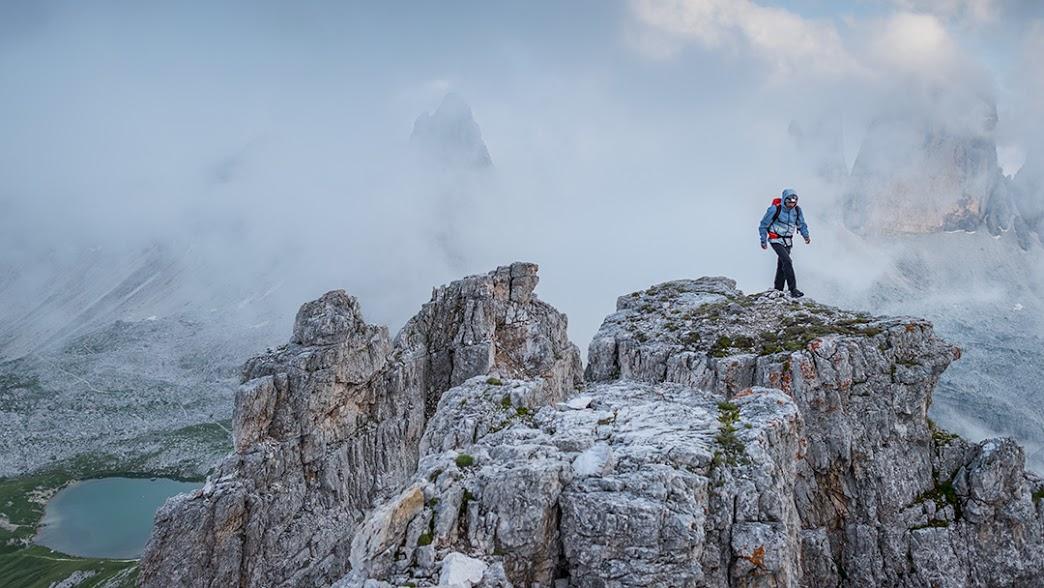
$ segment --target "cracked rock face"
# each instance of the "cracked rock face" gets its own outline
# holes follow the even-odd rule
[[[550,586],[563,580],[574,586],[727,585],[745,582],[796,583],[798,570],[799,524],[793,498],[801,420],[794,402],[779,391],[755,387],[729,405],[720,396],[675,384],[607,383],[589,387],[590,403],[579,410],[564,402],[548,407],[541,384],[515,380],[492,384],[480,376],[444,394],[423,445],[426,449],[408,488],[390,501],[392,511],[401,512],[423,495],[423,508],[410,510],[412,523],[394,525],[387,510],[373,512],[352,547],[353,573],[340,582],[345,586],[359,586],[376,579],[396,585],[436,583],[437,569],[451,555],[465,552],[488,563],[483,585]],[[723,449],[719,440],[723,409],[732,412],[743,425],[731,432],[732,449]]]
[[[398,492],[415,470],[422,436],[442,393],[476,375],[540,380],[547,402],[561,400],[582,381],[578,349],[566,339],[566,318],[532,294],[537,282],[535,264],[516,263],[484,275],[472,276],[434,290],[432,298],[391,342],[386,328],[364,323],[356,299],[339,290],[304,305],[298,314],[290,343],[247,362],[234,408],[234,450],[198,493],[176,496],[161,509],[140,567],[142,586],[292,586],[329,584],[349,571],[349,549],[356,527],[378,498]]]
[[[931,325],[920,319],[875,317],[767,294],[745,296],[725,277],[670,282],[622,297],[590,345],[586,386],[581,382],[577,350],[565,339],[565,318],[533,296],[536,266],[517,264],[442,287],[392,343],[385,329],[363,323],[353,298],[336,291],[302,307],[290,345],[248,362],[236,403],[236,451],[200,492],[174,498],[161,510],[141,569],[143,585],[524,586],[1035,586],[1044,574],[1044,482],[1023,470],[1023,449],[1003,438],[972,445],[933,426],[925,416],[937,378],[960,351],[935,337]]]
[[[618,299],[618,312],[608,317],[590,346],[587,378],[593,381],[627,378],[649,382],[673,381],[711,390],[728,397],[743,393],[747,386],[774,386],[793,399],[802,416],[804,457],[796,464],[795,503],[800,517],[802,585],[939,585],[1034,585],[1044,571],[1044,529],[1040,501],[1032,501],[1032,492],[1040,492],[1041,480],[1024,471],[1024,452],[1012,442],[987,441],[975,446],[933,428],[925,415],[939,375],[961,352],[937,338],[926,320],[874,317],[769,294],[743,296],[729,279],[705,279],[665,283]],[[977,495],[968,479],[988,480],[989,492]]]

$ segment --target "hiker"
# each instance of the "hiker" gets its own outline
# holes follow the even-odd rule
[[[797,298],[804,295],[797,287],[791,256],[794,232],[800,232],[806,244],[810,244],[810,236],[801,208],[797,205],[798,195],[793,189],[784,189],[781,198],[774,199],[760,222],[759,231],[761,248],[766,250],[770,243],[778,258],[773,288],[783,292],[785,284],[789,289],[791,296]]]

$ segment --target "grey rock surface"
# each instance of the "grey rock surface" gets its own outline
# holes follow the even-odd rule
[[[1044,542],[1040,501],[1041,479],[1025,471],[1023,450],[1009,440],[988,440],[974,446],[934,428],[926,416],[939,375],[961,352],[936,337],[930,324],[920,319],[874,317],[824,306],[807,299],[794,300],[772,293],[744,296],[734,290],[730,279],[669,282],[622,298],[591,344],[587,375],[589,380],[631,379],[690,383],[731,397],[750,385],[778,387],[794,400],[804,420],[803,458],[798,461],[795,500],[801,522],[803,585],[871,585],[931,586],[946,578],[957,585],[1035,585],[1044,570]],[[1005,506],[982,517],[970,514],[983,503],[963,481],[969,478],[990,480],[989,499]]]
[[[549,401],[559,401],[581,382],[579,350],[566,339],[566,318],[532,294],[537,281],[535,264],[516,263],[484,275],[472,276],[434,290],[432,298],[392,341],[386,328],[365,324],[355,299],[340,290],[329,293],[299,310],[290,343],[246,363],[233,415],[235,449],[200,491],[172,498],[157,514],[156,526],[140,565],[142,586],[207,585],[295,586],[330,584],[347,571],[349,550],[355,529],[376,499],[397,493],[415,469],[421,436],[443,392],[475,375],[543,380]]]
[[[447,556],[463,552],[503,569],[509,585],[640,586],[726,586],[744,582],[797,582],[799,525],[794,504],[795,456],[799,451],[801,419],[795,404],[778,390],[755,388],[730,405],[719,395],[678,385],[620,381],[590,386],[591,406],[576,410],[563,403],[548,408],[542,382],[508,381],[496,385],[477,377],[443,395],[417,471],[407,489],[368,517],[352,545],[353,572],[343,583],[356,586],[376,577],[396,584],[434,585]],[[729,434],[728,448],[720,440],[729,413],[744,423]],[[434,567],[420,556],[421,549],[434,546]],[[414,522],[401,523],[406,512]]]
[[[1035,586],[1044,573],[1044,482],[1025,471],[1023,449],[1006,438],[970,444],[935,427],[926,417],[934,385],[960,351],[935,336],[931,324],[919,319],[874,317],[768,293],[745,296],[725,277],[671,282],[623,296],[590,345],[586,386],[580,380],[577,352],[564,336],[564,317],[532,297],[536,266],[517,264],[441,288],[392,343],[384,329],[363,323],[353,298],[336,291],[302,307],[290,345],[248,362],[235,410],[236,451],[201,491],[173,499],[161,510],[142,567],[142,585],[391,586],[473,585],[490,586]]]

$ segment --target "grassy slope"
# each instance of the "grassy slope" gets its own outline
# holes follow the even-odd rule
[[[114,585],[122,587],[132,587],[136,585],[137,571],[137,560],[120,561],[80,558],[69,556],[38,546],[32,546],[8,553],[0,554],[0,588],[46,588],[55,582],[63,580],[75,572],[95,572],[77,587],[91,587],[98,586],[109,580],[116,580]]]

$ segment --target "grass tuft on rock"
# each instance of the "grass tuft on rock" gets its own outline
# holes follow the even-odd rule
[[[869,325],[871,319],[863,317],[842,320],[834,323],[826,323],[821,318],[814,316],[792,316],[786,318],[778,331],[773,332],[769,331],[759,334],[758,350],[760,355],[767,355],[784,351],[798,351],[806,348],[809,343],[818,338],[833,334],[849,336],[874,337],[884,331],[881,328]]]
[[[927,421],[931,436],[934,442],[937,446],[944,446],[961,437],[959,435],[946,431],[938,426],[930,417]]]
[[[688,347],[695,348],[699,346],[701,339],[700,334],[696,331],[688,331],[683,335],[679,338],[680,342]]]
[[[456,465],[461,468],[472,467],[475,463],[475,458],[471,455],[462,453],[457,456],[455,460]]]
[[[721,424],[718,432],[715,436],[715,440],[719,447],[715,452],[712,458],[711,466],[726,465],[732,466],[749,463],[749,459],[745,454],[745,444],[738,438],[736,426],[740,416],[739,407],[731,402],[726,401],[718,404],[719,415],[718,419]]]
[[[962,515],[960,504],[953,483],[953,479],[943,482],[936,482],[934,487],[922,493],[915,499],[914,504],[930,500],[934,501],[939,509],[945,508],[948,505],[953,507],[955,518],[959,520]]]

